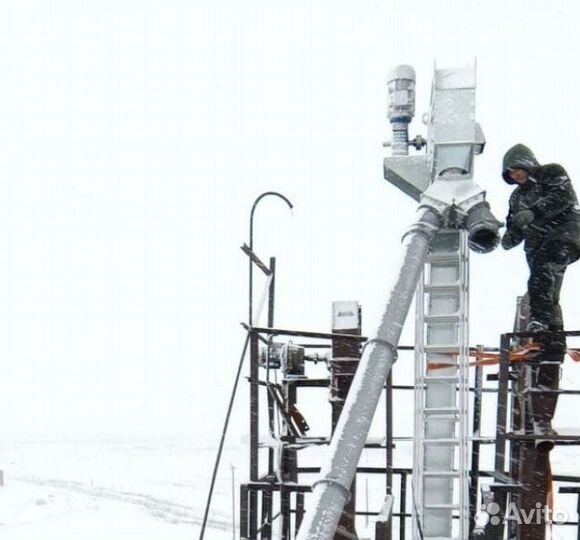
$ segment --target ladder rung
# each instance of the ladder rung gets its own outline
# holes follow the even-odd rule
[[[423,507],[424,509],[435,510],[444,509],[459,510],[459,506],[458,504],[448,503],[436,503],[432,504],[424,504]]]
[[[426,415],[456,415],[460,413],[459,408],[455,407],[434,407],[430,408],[425,408],[424,411]]]
[[[444,353],[456,355],[459,354],[460,346],[453,344],[429,344],[424,346],[424,351],[428,353]]]
[[[440,439],[424,439],[423,442],[426,445],[436,445],[447,446],[458,445],[460,441],[456,438],[442,438]]]
[[[459,376],[455,375],[430,375],[422,377],[425,382],[459,382]],[[451,366],[449,367],[453,367],[455,366]]]
[[[440,284],[424,284],[424,292],[432,292],[451,293],[455,293],[459,294],[460,288],[459,283],[444,283]]]
[[[456,314],[426,315],[424,317],[424,321],[428,323],[432,322],[435,323],[458,323],[461,319],[459,315],[455,313]]]
[[[459,471],[454,470],[452,471],[424,471],[423,474],[424,477],[459,477]]]
[[[439,252],[441,253],[433,252],[429,253],[427,257],[427,263],[436,262],[447,262],[460,263],[460,255],[459,251],[454,251],[452,252]]]

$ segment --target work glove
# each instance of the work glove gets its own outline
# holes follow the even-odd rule
[[[528,210],[523,210],[517,213],[513,218],[513,224],[518,228],[522,230],[526,228],[534,219],[534,214],[532,210],[526,209]]]
[[[509,231],[503,235],[503,236],[501,240],[501,244],[504,249],[507,250],[511,249],[516,246],[522,241],[522,240],[521,236],[520,238],[514,237],[514,235]]]

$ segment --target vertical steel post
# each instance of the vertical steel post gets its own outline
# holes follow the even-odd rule
[[[470,524],[469,528],[470,534],[473,532],[475,515],[477,512],[477,500],[479,484],[480,441],[475,439],[480,437],[483,388],[483,369],[481,365],[477,365],[475,370],[474,389],[473,426],[473,434],[471,462],[471,476],[469,500],[470,512]],[[483,352],[483,346],[478,345],[477,349],[478,353]]]
[[[290,529],[290,498],[291,492],[287,490],[283,482],[280,486],[281,512],[281,527],[280,540],[291,540]]]
[[[262,518],[261,525],[262,529],[260,535],[261,540],[270,540],[272,528],[271,524],[272,518],[272,493],[271,489],[267,488],[262,490],[262,513],[261,511]]]
[[[507,443],[506,435],[507,427],[509,380],[510,338],[506,334],[502,334],[500,342],[500,360],[498,382],[498,394],[496,425],[496,448],[494,468],[496,475],[505,476],[505,463]],[[504,530],[503,519],[505,515],[508,496],[506,489],[500,485],[493,489],[494,497],[494,501],[499,505],[498,524],[494,526],[490,525],[488,529],[492,530],[494,537],[503,538]]]
[[[332,338],[332,358],[330,362],[331,380],[332,432],[334,433],[360,359],[359,340],[344,338]],[[359,303],[351,302],[333,303],[333,333],[349,334],[361,336],[361,313]],[[350,489],[350,499],[346,504],[342,513],[335,536],[335,540],[343,540],[345,533],[356,537],[356,475]],[[353,328],[346,328],[342,322],[346,317],[349,322],[345,325]],[[338,313],[341,309],[348,313],[345,317]]]
[[[296,503],[295,526],[295,530],[298,531],[301,525],[304,515],[304,494],[301,492],[296,492]]]
[[[509,374],[510,338],[504,334],[501,337],[500,348],[500,358],[498,382],[498,396],[496,422],[496,450],[494,466],[496,473],[504,474],[505,470],[507,420],[508,406]]]
[[[283,482],[297,482],[297,451],[293,449],[283,448],[282,451],[282,471],[281,471]],[[282,540],[290,540],[291,508],[290,496],[291,492],[284,489],[282,484],[280,491],[281,505]],[[292,381],[286,381],[284,384],[285,407],[287,413],[295,407],[297,396],[296,384]],[[294,442],[295,438],[288,435],[288,442]]]
[[[400,540],[405,540],[406,533],[406,529],[407,499],[407,475],[404,471],[401,474],[401,488],[400,517]]]
[[[245,485],[241,485],[240,488],[240,540],[248,540],[250,535],[249,535],[248,512],[248,487]]]
[[[275,294],[276,268],[276,257],[270,257],[269,264],[269,268],[271,272],[272,278],[270,282],[269,290],[268,295],[268,327],[273,329],[274,323]]]
[[[580,493],[578,494],[577,503],[577,517],[578,515],[577,524],[577,540],[580,540]]]
[[[393,495],[393,374],[390,370],[386,383],[385,407],[386,407],[385,415],[386,427],[386,491],[387,495]],[[391,540],[392,536],[392,518],[386,526],[386,540]]]
[[[258,481],[259,467],[259,382],[258,378],[259,374],[259,357],[258,334],[252,331],[250,341],[250,461],[249,465],[250,473],[250,481],[254,482]],[[255,490],[251,490],[249,494],[249,531],[252,538],[255,536],[257,530],[258,508],[258,495]]]
[[[261,534],[261,540],[270,540],[272,527],[271,526],[273,505],[272,504],[272,492],[264,489],[262,497],[262,518],[263,528]],[[276,257],[270,257],[269,266],[271,273],[271,279],[268,294],[268,327],[273,329],[274,323],[275,291],[276,271]],[[273,434],[275,427],[275,409],[273,397],[270,392],[267,392],[268,421],[270,433]],[[268,448],[268,478],[274,479],[274,448]]]

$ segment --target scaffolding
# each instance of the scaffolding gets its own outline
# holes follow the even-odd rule
[[[307,448],[328,445],[330,437],[309,437],[303,429],[306,424],[295,421],[299,417],[301,388],[313,388],[332,393],[332,378],[309,378],[307,367],[302,376],[287,380],[282,385],[281,399],[267,400],[271,394],[265,376],[268,369],[260,352],[260,344],[271,347],[273,335],[278,340],[290,340],[315,353],[306,356],[305,362],[323,361],[319,351],[331,350],[333,341],[338,339],[362,346],[367,338],[363,336],[262,327],[249,329],[251,346],[249,384],[255,388],[250,403],[250,481],[240,486],[240,540],[294,539],[304,517],[305,499],[311,491],[311,477],[320,472],[320,466],[300,464],[299,454]],[[510,362],[511,342],[531,335],[527,333],[502,334],[500,348],[474,347],[469,350],[471,358],[493,355],[499,357],[499,365],[484,377],[484,368],[479,362],[472,367],[467,388],[470,405],[467,470],[468,481],[466,530],[461,537],[487,540],[545,538],[545,521],[540,536],[531,535],[530,528],[508,519],[506,528],[503,520],[510,503],[518,504],[518,498],[528,487],[521,473],[526,467],[516,456],[523,446],[528,448],[540,436],[515,430],[512,423],[519,413],[516,373],[526,361]],[[357,470],[357,505],[345,518],[359,524],[368,519],[372,520],[373,539],[378,540],[402,540],[410,538],[411,529],[416,528],[412,467],[398,466],[398,451],[406,455],[413,437],[397,434],[392,416],[399,414],[395,404],[402,400],[398,395],[405,392],[409,395],[418,389],[415,384],[397,384],[397,376],[407,369],[399,364],[393,371],[384,388],[384,416],[383,437],[367,439],[364,452],[380,452],[382,465],[358,465]],[[286,429],[276,453],[271,446],[271,434],[265,434],[266,445],[260,439],[259,426],[265,424],[260,418],[260,392],[268,405],[268,412],[279,407]],[[559,493],[567,497],[577,496],[580,506],[580,476],[556,472],[551,477]],[[382,478],[381,504],[368,509],[363,503],[363,480],[369,477]],[[482,435],[482,411],[489,399],[488,408],[497,406],[496,426],[490,426],[489,435]],[[569,445],[580,445],[580,434],[562,433],[553,437],[555,447]],[[480,467],[482,450],[486,446],[491,447],[495,462],[493,467]],[[490,502],[496,504],[499,511],[491,516],[501,520],[496,526],[495,520],[480,520]],[[456,505],[450,512],[450,521],[456,531],[464,517]],[[580,539],[579,521],[571,516],[568,520],[558,522],[554,527],[575,527]],[[366,538],[338,528],[335,538]],[[414,346],[399,346],[401,355],[414,353]],[[561,394],[580,395],[580,390],[562,389]],[[580,337],[580,331],[564,332],[567,337]],[[332,408],[329,404],[328,415],[329,430],[332,423]],[[263,464],[267,473],[260,476],[258,472]],[[262,453],[267,452],[264,465],[260,459]]]
[[[379,437],[364,440],[364,453],[373,452],[372,465],[358,463],[350,495],[350,505],[344,509],[334,538],[393,540],[441,538],[426,534],[422,512],[429,503],[422,497],[429,488],[425,481],[429,455],[415,454],[415,467],[401,465],[401,456],[409,456],[409,445],[418,440],[411,434],[398,432],[396,418],[409,410],[397,408],[403,394],[414,394],[418,404],[413,414],[427,435],[433,406],[427,402],[430,383],[448,376],[454,401],[443,405],[458,410],[437,410],[434,415],[456,413],[451,426],[460,453],[445,455],[456,485],[449,490],[454,502],[444,501],[446,525],[453,538],[481,540],[545,540],[547,520],[536,524],[517,523],[509,514],[510,505],[526,510],[536,500],[547,501],[548,484],[553,481],[561,495],[576,498],[580,510],[580,476],[550,471],[549,455],[537,453],[529,414],[525,414],[535,392],[524,382],[538,355],[520,353],[534,333],[518,332],[502,334],[499,348],[467,347],[468,339],[460,324],[467,322],[468,305],[459,288],[447,289],[452,285],[467,286],[465,233],[444,230],[441,237],[457,238],[456,247],[443,255],[435,239],[418,292],[418,332],[430,333],[429,339],[417,338],[417,344],[427,343],[427,347],[397,346],[398,354],[416,354],[419,375],[406,385],[398,383],[399,373],[409,373],[410,358],[397,364],[383,385],[384,420]],[[327,333],[274,327],[274,313],[276,261],[273,257],[266,267],[247,246],[243,248],[253,263],[263,268],[267,277],[268,327],[244,325],[249,345],[249,372],[250,396],[249,411],[250,445],[249,480],[240,486],[240,540],[295,539],[305,516],[305,503],[312,489],[312,476],[321,474],[322,464],[301,463],[300,454],[311,448],[329,445],[365,343],[371,340],[361,334],[360,322]],[[305,387],[325,392],[329,399],[327,432],[322,436],[309,435],[308,415],[302,415],[302,392]],[[562,432],[552,438],[555,446],[580,445],[580,434]],[[380,479],[373,504],[362,504],[369,496],[360,497],[370,478]],[[453,293],[445,313],[437,311],[430,294]],[[580,540],[579,518],[559,520],[553,527],[574,527]],[[544,340],[580,337],[580,331],[548,333]],[[310,375],[311,367],[321,363],[329,366],[330,376]],[[450,332],[456,339],[453,350],[441,349],[452,344],[440,342]],[[484,410],[498,410],[491,424],[483,422]],[[482,456],[489,447],[494,460],[482,466]],[[558,395],[580,395],[580,390],[557,389]],[[444,322],[451,326],[434,333],[431,325]],[[361,521],[372,519],[371,529],[360,528]],[[358,303],[351,303],[351,312],[358,312]],[[536,467],[540,455],[544,467]]]

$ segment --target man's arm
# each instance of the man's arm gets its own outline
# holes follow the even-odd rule
[[[543,191],[545,195],[536,202],[530,207],[536,218],[548,221],[554,218],[573,207],[576,202],[576,197],[570,180],[564,168],[557,164],[552,164],[544,166],[544,175],[541,181]]]
[[[504,249],[508,250],[520,244],[523,239],[523,234],[521,229],[514,224],[514,200],[517,196],[515,191],[510,198],[509,205],[509,211],[506,220],[506,231],[501,240],[501,244]]]

